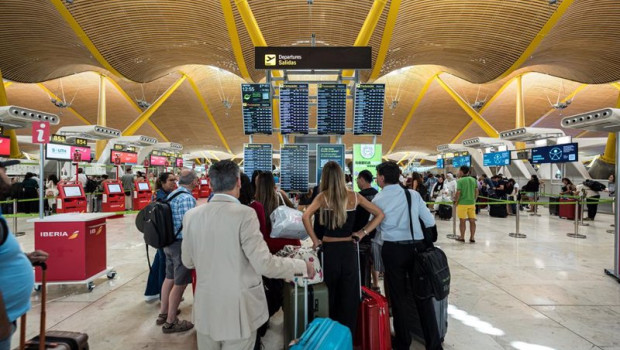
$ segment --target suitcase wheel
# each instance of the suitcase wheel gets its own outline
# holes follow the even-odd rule
[[[90,281],[92,282],[88,282],[87,287],[89,292],[93,292],[92,291],[95,287],[95,286],[94,282]]]
[[[115,278],[117,274],[116,271],[111,271],[107,273],[107,278],[110,279],[110,280]]]
[[[35,291],[40,292],[42,287],[40,286],[42,285],[35,285],[34,288]]]

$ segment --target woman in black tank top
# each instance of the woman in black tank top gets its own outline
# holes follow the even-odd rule
[[[329,306],[330,318],[350,328],[354,335],[357,323],[357,312],[360,300],[360,289],[358,261],[356,247],[353,243],[355,239],[359,240],[377,227],[383,219],[384,215],[380,209],[360,195],[347,190],[343,171],[336,162],[329,162],[323,167],[321,181],[321,191],[307,209],[303,216],[303,223],[316,248],[322,244],[324,279],[329,291]],[[355,210],[359,204],[373,215],[373,219],[363,228],[358,232],[353,233],[353,227],[355,220]],[[314,231],[312,221],[313,216],[324,233],[322,242],[317,237]]]

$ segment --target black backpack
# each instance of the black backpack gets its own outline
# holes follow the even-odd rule
[[[597,181],[588,179],[584,183],[584,185],[588,187],[593,191],[600,192],[600,191],[604,191],[606,187],[605,185]]]
[[[165,201],[155,201],[150,203],[137,214],[135,222],[137,229],[143,234],[146,245],[158,249],[163,248],[170,245],[175,242],[178,232],[174,231],[172,212],[169,202],[179,195],[186,193],[179,191]],[[179,232],[183,229],[181,225]]]
[[[86,185],[84,189],[85,193],[93,193],[97,190],[98,182],[92,179],[88,179]]]

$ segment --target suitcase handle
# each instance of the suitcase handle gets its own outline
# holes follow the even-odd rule
[[[37,262],[32,265],[41,267],[41,310],[40,325],[39,346],[39,350],[45,350],[46,345],[45,338],[46,310],[46,301],[47,297],[46,292],[46,286],[47,280],[46,276],[47,264],[44,262]],[[20,345],[19,350],[26,350],[26,314],[21,316],[20,325]]]

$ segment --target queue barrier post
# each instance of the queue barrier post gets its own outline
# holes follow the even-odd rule
[[[541,216],[538,212],[538,205],[536,204],[532,204],[533,208],[533,212],[529,215],[532,216],[541,217]],[[534,198],[533,199],[534,203],[538,203],[539,197],[539,192],[535,192],[534,194]]]
[[[22,232],[18,231],[17,225],[17,221],[18,219],[16,215],[13,218],[13,232],[16,237],[22,236],[25,235],[25,232],[21,231]],[[17,199],[13,199],[13,214],[17,214],[17,207],[18,207],[17,203]]]
[[[452,234],[449,234],[445,236],[449,239],[456,239],[460,237],[460,235],[457,235],[456,232],[456,219],[457,221],[456,214],[456,204],[453,204],[452,207],[452,221],[453,227]]]
[[[584,223],[584,213],[587,200],[585,194],[581,196],[581,204],[580,213],[581,215],[579,219],[580,225],[581,226],[589,226],[589,224],[588,223]]]
[[[615,202],[612,202],[612,213],[614,216],[615,218],[616,213],[616,209]],[[613,234],[616,232],[612,229],[610,229],[605,231],[608,233]],[[614,227],[614,224],[609,225],[612,227]]]
[[[526,234],[520,233],[520,209],[521,202],[520,198],[517,202],[516,219],[516,228],[515,232],[509,233],[509,236],[515,238],[526,238],[527,236]]]
[[[587,237],[586,236],[579,233],[579,217],[578,217],[580,209],[579,201],[578,201],[576,202],[575,203],[575,208],[574,229],[574,233],[568,233],[567,236],[570,237],[575,238],[584,239]]]

